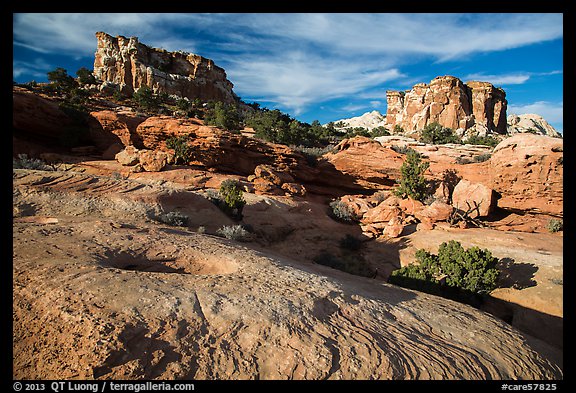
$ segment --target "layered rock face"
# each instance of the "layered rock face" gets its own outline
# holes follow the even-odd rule
[[[158,92],[176,95],[192,99],[213,100],[233,103],[235,96],[232,90],[233,84],[227,79],[225,70],[215,65],[213,61],[198,55],[182,52],[171,52],[161,49],[151,48],[139,42],[137,37],[128,38],[121,36],[113,37],[103,32],[99,32],[95,34],[98,41],[94,64],[94,75],[105,83],[101,86],[115,85],[125,94],[130,95],[142,86],[147,86]]]
[[[467,130],[474,129],[475,133],[483,135],[489,132],[494,133],[505,134],[507,130],[506,115],[507,102],[504,91],[486,82],[471,81],[466,84],[456,77],[450,76],[440,76],[432,80],[430,84],[421,83],[414,85],[412,89],[406,92],[396,91],[387,91],[387,104],[386,125],[391,129],[397,125],[401,127],[406,131],[414,131],[423,129],[428,124],[437,122],[443,126],[454,129],[461,135],[465,134]]]

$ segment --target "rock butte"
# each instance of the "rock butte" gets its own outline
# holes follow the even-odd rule
[[[461,135],[473,128],[476,134],[485,135],[489,133],[506,134],[507,130],[506,116],[507,102],[504,91],[487,82],[473,81],[465,83],[453,76],[440,76],[433,79],[430,84],[420,83],[407,92],[397,91],[386,91],[387,103],[386,124],[391,130],[396,125],[400,126],[406,131],[413,131],[422,129],[430,123],[437,122],[443,126],[454,129]]]
[[[94,75],[104,82],[103,88],[111,87],[120,89],[120,91],[129,96],[136,90],[143,86],[147,86],[159,93],[173,94],[192,99],[199,98],[206,101],[211,100],[227,102],[234,102],[235,96],[232,90],[233,84],[227,79],[225,70],[215,65],[213,61],[198,55],[184,52],[169,52],[162,49],[152,48],[139,42],[137,37],[126,38],[122,36],[114,37],[103,32],[97,32],[97,47],[94,63]]]

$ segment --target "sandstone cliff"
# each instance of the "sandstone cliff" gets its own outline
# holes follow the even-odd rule
[[[98,40],[94,63],[94,75],[103,82],[103,86],[114,85],[127,95],[131,95],[134,91],[143,86],[147,86],[158,92],[176,95],[193,99],[212,100],[228,102],[234,101],[233,84],[227,79],[225,70],[215,65],[213,61],[198,55],[182,52],[169,52],[162,49],[152,48],[139,42],[137,37],[128,38],[121,36],[113,37],[103,32],[97,32],[96,36]]]
[[[461,135],[473,133],[483,135],[489,132],[503,134],[507,133],[506,116],[507,102],[505,92],[489,83],[475,81],[464,83],[458,78],[451,76],[440,76],[433,79],[429,84],[421,83],[414,85],[412,89],[406,92],[398,91],[387,91],[387,104],[386,125],[391,129],[397,125],[401,127],[406,131],[414,131],[422,129],[428,124],[435,122],[455,130]]]

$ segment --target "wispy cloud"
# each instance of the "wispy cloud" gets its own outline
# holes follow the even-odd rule
[[[97,14],[57,14],[33,13],[13,15],[14,44],[40,53],[65,53],[73,57],[93,57],[96,44],[95,31],[104,31],[113,35],[138,36],[141,42],[171,50],[182,49],[210,58],[225,69],[239,95],[277,104],[300,113],[312,104],[350,95],[366,95],[367,100],[380,101],[385,99],[383,84],[408,79],[401,67],[417,60],[441,62],[474,54],[510,49],[561,38],[563,33],[562,14],[358,14],[291,14],[173,14],[161,13]],[[521,72],[502,76],[477,74],[484,78],[493,76],[496,84],[523,84],[533,75]]]
[[[465,75],[464,80],[469,81],[473,80],[480,81],[490,82],[494,85],[503,85],[522,84],[530,79],[530,74],[527,73],[511,74],[493,75],[478,73],[473,74]]]
[[[16,78],[23,74],[31,75],[38,78],[46,77],[47,72],[51,70],[52,66],[41,58],[36,58],[33,62],[25,61],[13,60],[13,77]]]
[[[475,80],[482,81],[486,81],[491,83],[495,85],[507,85],[524,84],[533,77],[542,76],[548,76],[553,75],[562,74],[562,71],[558,70],[547,72],[523,72],[504,74],[497,75],[491,74],[478,73],[468,74],[462,78],[466,81]]]

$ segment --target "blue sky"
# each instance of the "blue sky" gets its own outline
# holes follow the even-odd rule
[[[428,83],[438,75],[453,75],[465,81],[472,80],[489,81],[507,92],[508,114],[535,113],[541,115],[559,131],[563,131],[563,15],[550,13],[488,14],[375,14],[371,13],[333,14],[310,13],[266,14],[186,14],[182,13],[78,14],[23,13],[13,15],[13,79],[19,82],[46,81],[46,73],[57,67],[65,67],[72,76],[81,67],[92,69],[96,43],[95,32],[102,31],[112,35],[137,36],[143,44],[170,50],[183,50],[207,57],[225,69],[237,95],[247,102],[255,101],[271,109],[277,108],[302,121],[311,122],[316,119],[323,123],[376,110],[386,113],[386,90],[405,90],[420,82]]]

